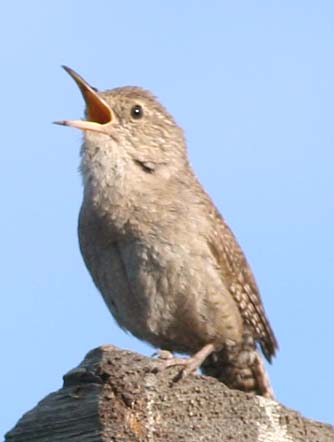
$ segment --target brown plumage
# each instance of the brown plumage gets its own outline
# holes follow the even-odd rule
[[[189,164],[183,132],[171,116],[150,93],[140,88],[126,87],[99,93],[72,70],[65,68],[79,86],[86,102],[86,120],[64,121],[58,123],[82,129],[85,135],[81,155],[81,169],[84,185],[84,197],[79,219],[79,238],[82,255],[95,283],[119,325],[136,336],[161,349],[192,355],[189,359],[169,358],[163,365],[184,365],[184,375],[200,366],[205,373],[218,378],[231,387],[272,397],[273,395],[256,343],[260,346],[269,362],[277,349],[277,343],[266,317],[255,280],[244,256],[233,234],[198,181]]]

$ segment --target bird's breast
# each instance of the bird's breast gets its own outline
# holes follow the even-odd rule
[[[200,237],[184,237],[184,233],[178,235],[176,225],[172,236],[165,232],[158,235],[155,230],[139,231],[134,229],[121,235],[116,234],[101,221],[83,220],[87,214],[80,217],[79,232],[81,250],[88,268],[107,305],[119,324],[139,338],[147,341],[155,346],[181,352],[192,353],[209,341],[222,341],[228,338],[238,339],[241,329],[237,308],[225,286],[215,262],[208,249]]]

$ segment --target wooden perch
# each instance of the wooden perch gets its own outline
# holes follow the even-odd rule
[[[187,441],[290,442],[334,442],[334,432],[331,426],[304,418],[298,413],[271,400],[229,389],[213,378],[196,375],[177,381],[178,367],[162,371],[157,370],[163,362],[110,346],[106,346],[90,351],[80,365],[65,375],[63,388],[47,396],[33,409],[25,414],[5,437],[6,442],[82,442],[131,441],[144,442]]]

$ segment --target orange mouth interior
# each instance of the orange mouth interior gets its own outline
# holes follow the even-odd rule
[[[93,122],[101,124],[106,124],[112,121],[112,114],[110,108],[101,99],[97,94],[89,89],[84,89],[86,90],[82,90],[83,95],[86,102],[87,108],[87,120]]]

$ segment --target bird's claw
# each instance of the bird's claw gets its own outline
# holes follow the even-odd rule
[[[158,350],[152,354],[152,357],[156,357],[161,360],[169,360],[174,358],[174,357],[173,353],[167,350],[160,350],[162,349]]]

